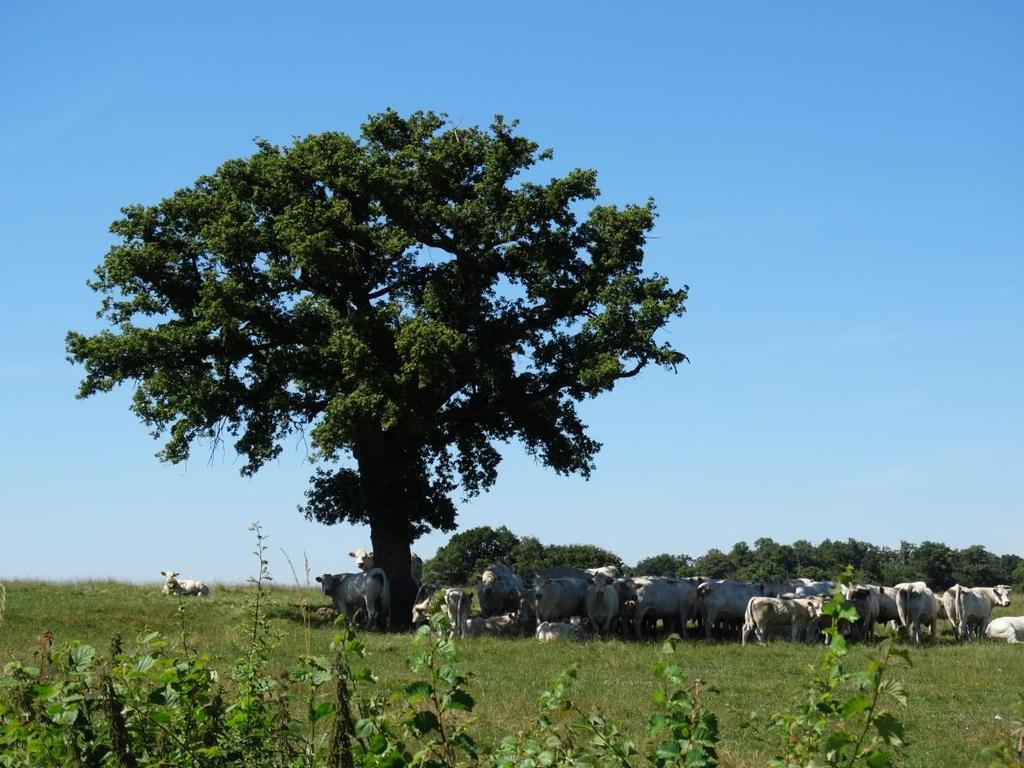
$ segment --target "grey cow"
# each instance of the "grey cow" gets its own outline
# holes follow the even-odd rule
[[[375,567],[365,572],[336,574],[326,574],[316,577],[316,581],[320,583],[324,594],[330,596],[334,606],[350,623],[357,611],[364,610],[366,615],[366,628],[375,628],[380,617],[384,618],[385,626],[390,629],[390,591],[387,577],[383,570]]]

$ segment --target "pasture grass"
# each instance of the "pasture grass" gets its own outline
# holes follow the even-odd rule
[[[226,671],[246,640],[246,602],[251,586],[213,585],[208,598],[181,598],[161,594],[160,586],[101,581],[59,583],[7,581],[5,611],[0,626],[0,665],[14,659],[30,662],[42,631],[53,631],[56,644],[77,639],[105,650],[114,634],[120,634],[128,645],[145,631],[158,630],[174,644],[208,652],[222,671]],[[469,689],[478,701],[471,730],[482,745],[494,745],[505,735],[532,727],[539,693],[570,663],[579,665],[579,682],[573,698],[583,711],[599,710],[615,720],[632,738],[642,738],[655,681],[650,670],[660,651],[660,642],[595,641],[583,644],[541,644],[529,638],[515,639],[469,639],[459,643],[461,669],[471,674]],[[911,648],[912,667],[894,663],[889,674],[903,681],[910,695],[909,707],[898,711],[912,743],[906,754],[906,766],[985,766],[980,750],[1006,738],[1011,704],[1024,689],[1024,649],[1001,642],[956,643],[946,628],[935,643]],[[773,713],[783,711],[795,701],[823,653],[820,648],[775,642],[763,647],[690,640],[681,644],[677,656],[685,672],[718,688],[704,703],[720,717],[722,766],[736,768],[764,766],[772,752],[749,722],[762,723]],[[267,616],[276,639],[275,662],[283,674],[302,653],[327,654],[334,627],[305,621],[303,607],[328,605],[327,599],[314,588],[273,586],[266,603]],[[380,692],[394,692],[415,678],[404,663],[411,650],[410,636],[366,634],[367,664],[378,676]],[[855,647],[846,659],[848,668],[861,669],[874,648]],[[1011,608],[998,611],[999,616],[1016,612]]]

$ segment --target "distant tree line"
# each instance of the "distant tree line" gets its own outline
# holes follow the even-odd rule
[[[447,585],[469,584],[487,566],[496,562],[505,563],[518,573],[528,575],[553,567],[566,566],[585,568],[612,564],[625,569],[625,564],[616,554],[597,546],[586,544],[544,545],[535,537],[529,536],[519,537],[504,526],[494,529],[488,526],[469,529],[456,535],[429,560],[424,565],[424,580]]]
[[[425,564],[424,579],[443,584],[467,584],[490,563],[503,562],[525,576],[554,566],[567,565],[583,568],[613,564],[632,574],[726,578],[755,581],[778,580],[798,576],[820,579],[833,578],[847,566],[853,566],[858,581],[889,585],[907,581],[923,580],[936,589],[945,589],[956,583],[968,586],[1014,585],[1024,589],[1024,558],[1016,555],[995,555],[979,544],[956,550],[940,543],[925,541],[918,544],[902,541],[898,548],[882,547],[853,539],[843,541],[827,539],[816,545],[804,540],[782,545],[769,538],[757,538],[752,547],[743,541],[735,544],[728,553],[715,548],[696,558],[683,554],[659,553],[628,566],[615,553],[589,544],[545,545],[534,536],[519,537],[506,527],[482,526],[457,534]]]

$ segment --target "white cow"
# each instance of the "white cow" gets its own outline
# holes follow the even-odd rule
[[[195,596],[207,596],[209,593],[209,587],[202,580],[181,579],[178,572],[170,570],[160,572],[165,578],[165,583],[162,589],[163,594],[169,594]]]
[[[377,627],[378,617],[383,617],[386,627],[390,628],[390,591],[387,576],[381,568],[374,568],[364,573],[324,574],[315,578],[320,583],[324,594],[330,596],[335,609],[344,615],[347,621],[351,622],[357,610],[366,610],[366,628]]]
[[[572,616],[568,622],[542,622],[538,624],[535,634],[536,638],[543,642],[566,640],[585,640],[586,634],[587,618],[579,616]]]
[[[472,599],[472,595],[460,588],[451,588],[445,590],[442,610],[451,623],[459,637],[465,637],[465,623],[469,616]]]
[[[348,553],[350,557],[354,558],[357,568],[361,571],[366,572],[375,567],[373,552],[360,549]],[[413,552],[410,555],[410,574],[417,587],[421,586],[422,580],[423,560]]]
[[[534,634],[538,622],[537,617],[537,611],[536,594],[534,588],[527,588],[522,593],[516,617],[519,628],[522,632],[528,635]]]
[[[971,638],[971,626],[978,625],[978,636],[984,634],[991,617],[992,609],[996,606],[1006,607],[1010,605],[1010,597],[1011,587],[1007,585],[998,585],[994,587],[986,587],[964,588],[958,585],[953,587],[955,611],[957,622],[957,633],[959,637],[966,639]]]
[[[726,622],[741,626],[745,619],[746,608],[750,598],[762,596],[762,585],[755,583],[745,583],[732,580],[708,580],[697,587],[697,600],[698,610],[703,618],[706,639],[711,640],[713,626],[718,622]]]
[[[899,611],[897,597],[897,591],[895,587],[872,585],[867,585],[869,589],[875,593],[877,597],[879,609],[877,619],[877,623],[884,623],[888,622],[894,630],[900,625]]]
[[[798,597],[824,597],[832,594],[836,586],[836,582],[828,580],[820,581],[813,581],[804,579],[802,584],[795,586],[792,593]]]
[[[461,636],[466,637],[497,636],[510,636],[516,633],[517,628],[516,615],[511,613],[487,617],[481,616],[464,619],[462,626]]]
[[[486,617],[516,611],[524,589],[524,581],[506,565],[498,563],[488,566],[476,581],[476,590],[482,614]]]
[[[852,603],[858,614],[858,618],[854,625],[844,632],[860,640],[869,641],[873,638],[880,609],[878,593],[869,586],[861,585],[843,585],[842,594],[846,600]],[[841,625],[840,629],[845,630]]]
[[[936,595],[937,603],[937,618],[941,619],[945,618],[949,621],[954,634],[958,635],[958,621],[956,611],[956,590],[963,587],[956,583],[954,586],[946,590],[940,595]]]
[[[438,585],[430,583],[426,583],[420,585],[417,591],[412,609],[412,624],[414,628],[422,625],[428,623],[436,602],[435,594],[441,589]]]
[[[764,581],[760,583],[760,595],[768,597],[774,597],[778,598],[788,594],[794,594],[796,589],[804,585],[803,580],[795,579],[790,579],[783,581]]]
[[[1010,643],[1024,643],[1024,616],[1014,617],[1005,616],[997,618],[990,621],[985,630],[986,637],[998,640],[1004,640]]]
[[[561,621],[575,615],[582,615],[585,611],[585,603],[588,585],[586,580],[567,577],[540,580],[535,586],[537,617],[541,622]]]
[[[604,566],[584,569],[585,572],[591,576],[602,575],[610,579],[620,578],[622,575],[620,568],[614,565],[606,565]]]
[[[652,577],[638,581],[636,588],[636,601],[633,618],[633,629],[638,639],[642,637],[645,623],[662,619],[665,627],[671,631],[676,631],[685,637],[688,621],[696,610],[697,587],[689,581],[666,577]]]
[[[614,578],[610,578],[603,574],[595,574],[586,590],[584,603],[587,617],[591,625],[599,634],[606,635],[610,633],[613,625],[619,617],[620,607],[620,597]]]
[[[746,645],[750,635],[754,634],[759,644],[764,643],[769,631],[789,628],[791,641],[795,643],[802,639],[808,642],[813,642],[813,635],[808,632],[817,613],[816,602],[810,598],[789,598],[759,597],[755,596],[749,599],[745,612],[741,638],[742,645]]]
[[[935,638],[938,612],[936,599],[933,593],[923,581],[901,583],[895,586],[897,607],[900,625],[908,630],[915,643],[921,643],[921,625],[929,625],[931,638]]]

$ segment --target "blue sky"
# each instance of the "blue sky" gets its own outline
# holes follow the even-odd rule
[[[187,465],[162,465],[152,457],[159,447],[127,408],[131,388],[80,402],[73,397],[81,372],[64,361],[67,330],[96,331],[98,299],[84,285],[112,242],[107,228],[123,204],[155,202],[230,158],[250,154],[257,135],[277,143],[324,130],[355,132],[366,115],[386,108],[443,110],[458,124],[487,124],[496,112],[521,121],[521,132],[556,152],[543,174],[596,167],[605,203],[656,201],[661,217],[648,249],[648,267],[692,288],[687,314],[664,332],[692,360],[675,374],[653,369],[582,408],[593,436],[605,444],[592,480],[556,477],[510,446],[494,491],[461,506],[460,525],[501,524],[549,542],[588,542],[608,547],[630,562],[661,551],[694,555],[766,536],[781,542],[854,537],[884,546],[925,539],[1024,555],[1024,138],[1024,6],[1016,3],[655,3],[631,6],[591,3],[106,3],[96,7],[67,2],[5,7],[0,20],[0,301],[4,317],[0,366],[0,577],[156,579],[168,567],[208,580],[242,581],[254,571],[247,524],[259,519],[270,536],[271,566],[279,580],[292,580],[283,553],[317,573],[347,569],[346,551],[369,544],[367,529],[309,523],[296,510],[312,470],[297,443],[254,479],[240,478],[237,457],[199,445]],[[432,533],[415,545],[427,556],[448,537]]]

